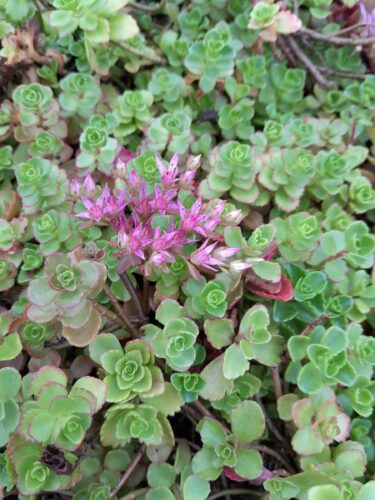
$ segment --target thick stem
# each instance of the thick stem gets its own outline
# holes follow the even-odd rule
[[[103,305],[95,302],[94,306],[100,313],[106,316],[109,320],[117,325],[122,327],[123,325],[122,321],[121,320],[118,315]]]
[[[314,30],[304,27],[302,27],[300,31],[296,34],[305,34],[314,39],[317,40],[323,41],[337,45],[370,45],[375,43],[375,37],[362,38],[358,37],[354,38],[350,38],[338,37],[333,35],[320,33],[318,31]]]
[[[277,400],[283,395],[282,388],[278,367],[272,367],[271,369],[271,373],[276,400]]]
[[[150,54],[146,52],[142,49],[135,48],[130,45],[123,42],[111,42],[132,54],[144,59],[147,59],[152,62],[158,64],[166,64],[166,60],[162,57],[155,54]]]
[[[140,320],[141,321],[145,323],[147,322],[147,318],[144,312],[142,304],[139,296],[132,282],[132,281],[126,272],[125,272],[120,275],[120,277],[123,282],[129,293]]]
[[[320,84],[324,89],[328,90],[332,88],[332,84],[326,80],[326,79],[321,73],[319,69],[311,60],[301,49],[292,36],[288,36],[290,37],[286,37],[287,42],[297,58],[303,64],[313,77],[319,85]]]
[[[124,313],[124,312],[121,306],[112,292],[107,284],[105,284],[103,288],[104,291],[107,295],[121,320],[123,321],[125,327],[131,332],[133,336],[138,338],[140,335],[138,331]]]
[[[139,449],[133,460],[129,465],[121,479],[115,489],[111,492],[110,497],[111,498],[113,498],[124,485],[131,475],[140,461],[141,460],[146,448],[146,444],[143,444]]]

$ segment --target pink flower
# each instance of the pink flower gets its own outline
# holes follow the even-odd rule
[[[82,189],[81,185],[79,181],[75,179],[73,179],[70,184],[70,189],[72,194],[76,196],[80,195],[81,193],[81,189]]]
[[[106,207],[108,204],[109,197],[111,196],[107,185],[106,185],[101,194],[96,200],[88,199],[90,198],[82,197],[81,199],[86,209],[86,210],[81,212],[76,215],[79,217],[86,218],[96,222],[99,222],[104,216]]]
[[[367,9],[366,5],[362,2],[359,3],[360,15],[360,22],[369,25],[364,28],[363,27],[362,36],[367,37],[371,37],[375,36],[375,7],[370,13]]]
[[[159,157],[155,157],[155,160],[159,169],[162,187],[166,187],[176,182],[178,173],[178,163],[179,157],[178,153],[174,154],[167,167],[166,167]]]
[[[93,180],[92,176],[89,174],[87,174],[84,180],[83,185],[83,190],[86,196],[90,197],[91,196],[95,195],[96,189],[95,183]]]
[[[175,209],[177,205],[172,201],[178,193],[177,189],[172,189],[164,193],[156,184],[153,195],[149,200],[149,204],[153,212],[158,213],[164,216],[168,210]]]
[[[217,242],[208,245],[209,240],[207,239],[200,248],[192,253],[190,257],[190,261],[197,266],[204,267],[211,270],[216,271],[216,266],[223,266],[224,262],[212,256],[211,254],[214,250],[217,244]]]
[[[132,152],[127,149],[123,147],[121,147],[121,149],[115,161],[116,167],[119,170],[125,170],[125,168],[128,162],[134,158],[135,156]]]

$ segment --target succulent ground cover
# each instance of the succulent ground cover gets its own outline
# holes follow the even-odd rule
[[[40,500],[204,500],[225,499],[370,500],[375,498],[375,381],[375,266],[375,5],[373,0],[191,0],[132,1],[124,0],[0,0],[0,498]]]

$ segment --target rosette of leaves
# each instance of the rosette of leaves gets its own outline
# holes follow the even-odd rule
[[[236,379],[245,374],[249,367],[249,360],[254,359],[260,363],[270,366],[276,366],[280,361],[280,357],[282,349],[282,337],[272,333],[268,311],[263,305],[255,305],[248,310],[244,315],[239,326],[239,331],[234,343],[227,348],[224,355],[223,372],[226,379],[231,380]]]
[[[303,97],[305,83],[306,73],[303,69],[295,68],[287,68],[285,64],[276,64],[271,64],[267,77],[265,86],[261,90],[258,98],[260,103],[264,106],[265,113],[270,116],[274,115],[275,110],[282,112],[289,112],[297,109]]]
[[[349,269],[346,274],[343,280],[339,282],[336,286],[339,292],[345,296],[350,296],[352,308],[344,310],[348,318],[353,321],[364,321],[366,317],[371,311],[374,306],[375,308],[375,289],[370,276],[365,270],[360,270],[356,271]]]
[[[264,85],[266,80],[266,59],[262,56],[258,55],[254,55],[245,59],[239,60],[236,65],[245,84],[247,84],[260,90]]]
[[[81,473],[80,466],[76,467],[77,463],[77,457],[74,453],[62,452],[60,460],[64,463],[63,471],[59,470],[55,471],[48,462],[48,451],[44,449],[42,445],[38,443],[33,443],[22,438],[15,434],[10,437],[7,448],[7,453],[12,466],[12,470],[15,476],[15,480],[18,491],[21,495],[30,496],[46,491],[57,491],[72,488],[79,479]]]
[[[81,239],[78,229],[78,221],[65,213],[54,210],[50,210],[40,217],[34,220],[32,224],[33,235],[40,244],[39,248],[42,254],[46,256],[58,251],[64,251],[68,252],[79,246]]]
[[[13,254],[17,251],[21,239],[24,234],[28,224],[27,218],[21,217],[19,218],[13,218],[10,222],[0,217],[0,251],[3,253]]]
[[[10,367],[0,368],[0,382],[2,387],[0,397],[0,446],[5,446],[11,433],[14,432],[18,425],[20,417],[19,408],[17,402],[17,396],[21,386],[21,376],[15,368]]]
[[[19,85],[12,93],[12,98],[18,122],[14,130],[15,138],[22,143],[28,143],[34,140],[38,133],[44,130],[48,130],[53,135],[60,138],[64,138],[67,133],[66,123],[60,120],[59,115],[60,108],[57,102],[53,97],[53,93],[50,87],[41,85],[37,83]]]
[[[23,345],[30,355],[37,357],[45,353],[44,344],[49,341],[54,337],[58,337],[60,333],[61,329],[57,323],[37,323],[30,321],[25,321],[19,328],[19,334]]]
[[[259,165],[253,157],[250,146],[233,141],[226,143],[212,153],[210,157],[210,163],[212,168],[206,180],[203,181],[200,186],[200,192],[202,196],[209,199],[219,198],[228,190],[231,197],[236,200],[243,203],[254,203],[257,199],[259,195],[259,188],[255,180],[255,176],[259,169]]]
[[[124,350],[117,338],[111,334],[103,334],[95,338],[89,347],[90,357],[102,367],[105,374],[104,381],[108,389],[106,401],[115,403],[126,402],[134,398],[138,395],[148,398],[162,393],[164,389],[163,375],[159,367],[154,366],[155,360],[146,341],[140,340],[128,341]]]
[[[42,158],[50,160],[59,160],[63,162],[67,161],[71,157],[72,149],[60,139],[49,132],[39,132],[36,136],[34,142],[31,143],[29,147],[29,152],[32,157],[37,158]]]
[[[260,392],[262,385],[261,379],[247,371],[245,374],[235,379],[230,393],[225,395],[222,399],[212,402],[213,407],[221,411],[227,420],[230,420],[231,411],[241,403],[241,402],[252,398]]]
[[[303,261],[309,259],[318,246],[321,233],[319,222],[316,216],[305,212],[302,212],[291,215],[283,220],[280,218],[273,219],[272,222],[276,229],[276,238],[278,245],[278,249],[281,255],[288,261]]]
[[[66,254],[56,253],[47,257],[44,268],[45,276],[31,281],[28,287],[28,297],[31,305],[28,311],[28,318],[37,323],[45,323],[57,318],[63,325],[62,334],[72,345],[85,346],[95,337],[101,326],[101,316],[94,307],[91,299],[95,298],[102,289],[105,283],[107,274],[105,265],[94,261],[80,260],[73,254]]]
[[[140,177],[145,180],[146,183],[152,186],[160,180],[160,172],[157,163],[155,159],[155,154],[151,152],[146,152],[129,161],[127,167],[129,171],[135,170]],[[153,190],[153,186],[151,189]]]
[[[79,170],[79,175],[83,176],[97,169],[98,170],[108,175],[111,171],[112,165],[117,154],[118,153],[119,145],[116,139],[109,137],[107,130],[98,126],[90,125],[85,127],[80,137],[80,152],[77,157],[76,164]]]
[[[0,315],[0,361],[6,361],[11,360],[17,357],[22,351],[22,345],[20,341],[19,334],[13,331],[12,324],[14,319],[10,313],[5,312]]]
[[[187,57],[185,59],[184,64],[190,73],[194,76],[199,77],[199,85],[201,90],[206,94],[213,90],[217,81],[231,75],[234,67],[235,51],[231,44],[231,37],[228,25],[221,24],[207,32],[203,40],[194,42],[190,47]]]
[[[260,184],[269,191],[274,192],[274,200],[277,206],[282,210],[288,212],[295,210],[299,205],[306,187],[314,175],[315,171],[315,165],[314,156],[301,149],[285,149],[277,151],[271,151],[260,156],[261,168],[257,179]]]
[[[351,408],[362,417],[369,417],[373,412],[375,404],[375,382],[372,380],[364,376],[358,376],[354,383],[343,392],[343,403],[348,402]]]
[[[124,41],[138,34],[139,30],[138,26],[134,18],[121,10],[128,2],[128,0],[122,0],[119,2],[112,0],[104,5],[98,0],[92,0],[89,5],[85,4],[82,0],[54,0],[52,3],[56,9],[50,13],[48,20],[51,26],[56,28],[61,36],[63,37],[74,32],[79,28],[83,30],[85,41],[89,44],[104,44],[110,41]]]
[[[186,85],[184,79],[178,74],[163,68],[159,68],[153,72],[151,79],[148,85],[148,89],[154,97],[155,101],[163,101],[166,108],[172,111],[182,104],[182,99]],[[169,105],[173,103],[170,107]]]
[[[339,193],[353,168],[362,163],[364,159],[362,148],[355,149],[348,147],[348,154],[340,154],[333,150],[329,151],[320,151],[316,157],[316,173],[309,187],[309,191],[318,199],[323,200],[334,195]],[[349,155],[352,150],[353,154]]]
[[[219,118],[218,123],[222,131],[225,138],[230,139],[238,138],[244,140],[248,140],[253,131],[251,123],[254,113],[253,103],[248,99],[242,99],[234,105],[226,104],[221,107],[219,113]]]
[[[23,209],[26,214],[34,214],[40,211],[62,204],[66,200],[67,186],[67,179],[65,171],[59,168],[47,160],[35,158],[18,165],[15,170],[17,182],[17,190],[22,200],[22,205]]]
[[[348,343],[348,338],[343,330],[337,326],[332,326],[326,330],[321,325],[313,329],[309,336],[302,340],[296,336],[292,336],[288,342],[288,348],[292,361],[297,363],[307,358],[308,363],[298,368],[297,385],[305,394],[314,394],[320,391],[324,384],[328,384],[333,385],[337,383],[344,386],[351,386],[357,378],[357,374],[347,355]]]
[[[78,448],[91,424],[93,415],[100,410],[106,400],[106,385],[100,380],[90,377],[81,377],[68,392],[67,386],[68,380],[66,375],[61,369],[51,366],[44,366],[36,372],[32,379],[30,388],[35,400],[23,403],[21,410],[21,420],[19,432],[24,439],[34,442],[57,446],[60,450],[72,451]]]
[[[184,402],[187,403],[192,402],[198,399],[199,393],[203,388],[205,386],[205,382],[199,374],[195,373],[174,373],[171,377],[171,382],[175,388],[180,394]]]
[[[217,279],[208,282],[203,277],[198,281],[191,278],[183,285],[183,290],[187,298],[185,304],[186,309],[189,315],[194,318],[208,318],[215,317],[220,318],[224,316],[228,307],[227,294],[227,288],[222,282]]]
[[[21,284],[25,284],[29,282],[37,273],[43,265],[44,259],[39,250],[38,244],[26,243],[22,251],[22,264],[20,268],[19,273],[17,277],[17,282]]]
[[[113,115],[116,121],[116,126],[114,130],[114,135],[119,139],[123,139],[138,130],[143,131],[146,125],[150,122],[152,117],[151,108],[154,98],[151,92],[144,90],[127,90],[115,100],[113,107]]]
[[[155,269],[154,274],[149,277],[150,280],[156,280],[156,293],[163,298],[172,298],[177,299],[180,293],[181,285],[189,275],[189,270],[185,259],[181,257],[177,257],[173,263],[167,265],[168,273]]]
[[[194,7],[189,10],[184,10],[179,13],[177,19],[179,27],[181,31],[182,35],[191,41],[196,39],[202,31],[206,29],[209,24],[209,19],[203,14],[202,10],[198,7]]]
[[[191,118],[186,112],[180,111],[175,111],[177,112],[163,114],[153,122],[147,132],[147,136],[149,140],[151,150],[156,151],[162,151],[166,149],[170,153],[178,153],[182,154],[186,152],[189,146],[190,140],[190,134]]]
[[[85,73],[71,73],[59,81],[61,92],[59,96],[59,102],[64,116],[72,116],[77,115],[83,118],[88,118],[92,116],[97,105],[101,97],[101,88],[93,76]]]
[[[351,424],[350,418],[342,409],[338,403],[333,390],[326,385],[316,394],[308,398],[299,399],[292,404],[290,410],[290,417],[297,429],[292,439],[291,443],[294,450],[300,455],[305,456],[319,454],[328,446],[334,443],[346,441],[349,435]],[[290,402],[291,394],[280,397],[278,401],[278,408],[281,413],[281,417],[285,417],[283,410],[287,413],[288,397]]]
[[[358,214],[366,213],[371,210],[375,208],[375,191],[372,187],[371,183],[366,177],[362,176],[357,176],[350,184],[347,191],[347,195],[349,203],[349,206],[353,213]],[[346,189],[344,189],[341,196],[345,193]]]
[[[280,4],[270,4],[266,2],[260,1],[252,8],[250,15],[250,20],[248,26],[251,30],[257,30],[262,39],[271,42],[276,42],[278,34],[290,34],[299,31],[302,25],[302,23],[298,16],[286,10],[280,10]]]
[[[108,409],[105,415],[105,420],[101,428],[100,436],[103,446],[122,447],[129,443],[132,439],[136,439],[148,445],[173,444],[174,440],[172,429],[168,420],[162,412],[157,410],[154,406],[147,404],[120,403],[112,406]]]
[[[198,326],[191,320],[183,316],[183,309],[175,300],[165,299],[159,306],[156,311],[156,318],[158,322],[162,324],[165,328],[152,327],[151,331],[152,335],[150,339],[151,345],[155,356],[166,360],[168,366],[177,371],[183,372],[189,368],[195,361],[197,352],[195,346],[196,341],[199,331]]]
[[[185,37],[181,36],[179,37],[175,31],[167,31],[160,37],[159,45],[161,49],[168,59],[168,63],[173,67],[179,67],[183,65],[183,62],[188,53],[189,47],[189,41]]]
[[[200,434],[203,445],[202,449],[193,457],[192,466],[193,472],[204,479],[212,481],[217,479],[223,471],[224,467],[228,467],[240,476],[249,479],[254,479],[260,475],[263,468],[262,457],[258,451],[245,448],[249,443],[260,438],[265,430],[265,423],[264,416],[258,404],[252,401],[244,401],[231,412],[232,435],[228,435],[220,423],[210,418],[205,417],[199,422],[197,429]]]

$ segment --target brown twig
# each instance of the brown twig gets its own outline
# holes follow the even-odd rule
[[[146,316],[139,296],[132,282],[132,281],[128,275],[127,272],[125,272],[119,275],[122,281],[127,289],[130,295],[135,308],[138,314],[139,318],[142,323],[146,323],[148,321]]]
[[[316,326],[326,319],[330,315],[326,312],[325,312],[309,324],[300,334],[302,336],[307,336],[315,327]]]
[[[111,491],[110,498],[113,498],[124,485],[131,475],[140,461],[141,460],[146,448],[146,444],[143,444],[139,449],[135,456],[133,460],[129,465],[121,479],[115,489]]]
[[[297,58],[303,64],[313,77],[316,81],[320,85],[327,90],[331,89],[333,85],[329,82],[326,79],[321,73],[318,67],[311,60],[301,49],[292,36],[286,37],[287,42]]]
[[[368,77],[372,75],[370,74],[361,74],[350,72],[341,71],[326,67],[318,65],[316,66],[321,73],[323,73],[338,77],[351,79],[358,80],[364,80]]]
[[[94,307],[102,314],[106,316],[111,322],[121,327],[124,325],[118,315],[103,305],[98,303],[94,303]]]
[[[105,284],[103,288],[104,291],[110,300],[111,303],[115,309],[118,315],[124,324],[127,329],[132,333],[134,337],[139,337],[140,335],[138,331],[124,313],[123,309],[122,308],[114,294],[112,292],[107,284]]]
[[[272,367],[271,370],[271,374],[276,400],[277,400],[283,395],[282,388],[278,367]]]
[[[339,37],[329,34],[324,34],[319,32],[315,30],[312,30],[304,26],[295,34],[300,35],[305,34],[314,39],[337,45],[369,45],[375,43],[375,37],[361,38],[360,37],[354,38],[349,38]]]
[[[285,43],[285,41],[282,37],[278,37],[277,42],[278,47],[279,47],[291,65],[295,67],[298,65],[296,58],[294,54],[291,50],[289,46]]]

